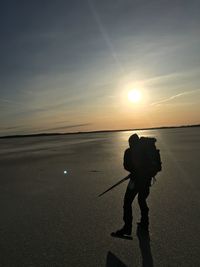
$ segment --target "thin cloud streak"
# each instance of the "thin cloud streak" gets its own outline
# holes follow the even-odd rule
[[[95,8],[95,7],[91,0],[88,0],[88,4],[93,16],[95,21],[98,26],[100,32],[101,32],[103,39],[104,39],[107,46],[111,52],[111,54],[115,62],[118,66],[120,69],[121,73],[124,73],[124,69],[116,53],[113,45],[108,35],[108,34],[101,21],[101,19]]]
[[[183,96],[186,95],[192,94],[200,91],[200,89],[196,90],[188,91],[181,93],[177,94],[172,96],[156,102],[152,103],[151,102],[151,106],[156,106],[164,103],[169,102],[172,100]]]
[[[11,126],[9,127],[0,127],[0,130],[4,130],[2,131],[9,130],[14,130],[19,129],[23,126]]]
[[[78,127],[82,127],[90,125],[92,125],[92,123],[85,123],[81,124],[76,124],[70,125],[59,127],[48,128],[46,129],[40,130],[43,131],[47,131],[60,130],[74,128]]]
[[[93,124],[91,123],[84,123],[82,124],[74,124],[61,127],[56,127],[41,129],[33,127],[25,127],[21,126],[11,127],[3,127],[0,129],[1,131],[0,137],[2,135],[7,135],[9,130],[15,130],[15,132],[13,133],[8,133],[11,134],[22,134],[46,133],[46,132],[51,133],[52,130],[54,132],[55,130],[59,132],[59,131],[64,132],[61,130],[65,130],[72,129],[78,127],[83,127],[88,126]]]
[[[23,103],[11,100],[1,98],[0,100],[0,104],[1,102],[5,104],[5,103],[8,104],[15,104],[16,105],[27,106]]]
[[[188,70],[184,72],[168,73],[170,74],[156,76],[145,80],[144,81],[145,84],[149,84],[157,82],[171,80],[183,77],[186,78],[184,77],[198,76],[200,72],[200,69],[193,69],[195,70],[188,71]]]

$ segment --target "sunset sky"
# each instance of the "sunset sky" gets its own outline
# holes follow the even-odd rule
[[[0,4],[0,115],[0,135],[25,134],[45,132],[68,132],[151,127],[200,123],[200,1],[190,0],[157,1],[151,0],[60,0],[54,1],[48,0],[9,1],[3,0]],[[127,97],[130,90],[137,90],[140,94],[140,99],[133,103]]]

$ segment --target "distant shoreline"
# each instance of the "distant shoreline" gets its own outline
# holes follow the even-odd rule
[[[14,135],[0,136],[0,139],[13,138],[33,137],[49,136],[64,135],[84,134],[99,133],[115,132],[128,131],[148,130],[165,129],[182,128],[200,127],[200,124],[197,124],[193,125],[188,125],[172,126],[150,127],[152,128],[132,128],[126,129],[108,130],[102,130],[92,131],[88,131],[80,132],[82,131],[77,132],[63,133],[44,133],[32,134],[18,135]]]

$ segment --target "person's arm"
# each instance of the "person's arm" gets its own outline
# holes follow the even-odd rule
[[[130,149],[126,149],[124,155],[123,161],[123,165],[124,169],[130,172],[131,172],[130,165]]]
[[[133,180],[134,178],[134,168],[132,163],[131,152],[130,148],[126,149],[126,150],[124,154],[123,164],[125,171],[126,169],[129,173],[130,171],[130,176],[129,178]]]

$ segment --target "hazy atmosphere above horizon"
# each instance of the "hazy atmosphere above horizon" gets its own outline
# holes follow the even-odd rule
[[[37,0],[21,1],[9,1],[3,0],[0,4],[0,34],[1,38],[0,49],[0,135],[25,134],[47,132],[70,132],[99,130],[154,127],[174,125],[193,124],[199,124],[200,106],[200,1],[190,0],[159,1],[139,0],[113,0],[41,1]]]

